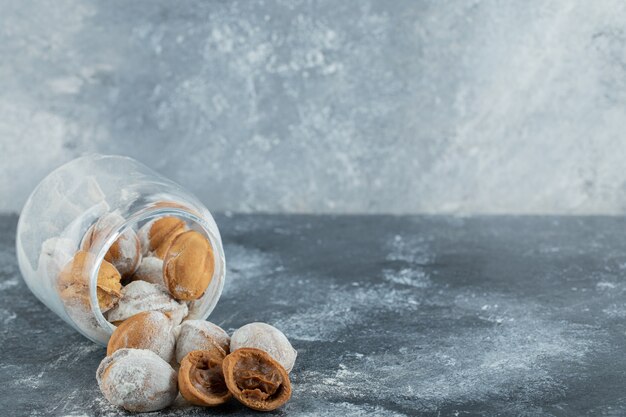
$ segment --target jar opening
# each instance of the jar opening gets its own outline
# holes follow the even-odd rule
[[[95,260],[89,276],[89,295],[93,316],[99,327],[109,336],[117,327],[108,320],[101,308],[98,299],[98,277],[106,256],[113,245],[129,230],[136,230],[153,220],[165,217],[176,217],[186,222],[190,229],[201,233],[208,239],[213,251],[215,264],[212,277],[206,291],[199,299],[187,302],[189,311],[185,319],[206,319],[215,307],[224,284],[225,266],[225,260],[219,236],[214,235],[209,224],[198,214],[187,208],[169,206],[165,207],[153,207],[140,210],[127,217],[124,222],[118,225],[99,241],[98,246],[93,248]],[[98,339],[93,341],[101,343]]]

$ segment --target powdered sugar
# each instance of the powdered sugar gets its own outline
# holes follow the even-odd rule
[[[49,278],[56,278],[64,265],[71,259],[76,251],[76,244],[70,239],[58,237],[52,237],[43,242],[39,259],[38,273],[46,273]]]
[[[127,276],[132,274],[137,267],[141,259],[141,251],[139,247],[139,241],[136,234],[132,228],[127,228],[118,238],[114,244],[116,248],[114,256],[107,256],[107,258],[116,268],[122,276]],[[110,232],[116,227],[124,223],[125,219],[116,210],[100,218],[85,235],[81,244],[82,249],[86,249],[102,236]]]
[[[130,411],[145,412],[158,410],[166,407],[172,403],[178,394],[176,373],[172,367],[152,351],[141,349],[121,349],[103,360],[97,370],[96,377],[100,388],[107,400]]]
[[[144,256],[150,256],[150,233],[152,226],[157,219],[152,219],[140,228],[137,233],[140,242],[142,254]]]
[[[115,242],[118,246],[119,250],[119,256],[111,260],[114,265],[123,276],[131,275],[135,270],[141,259],[141,254],[138,245],[138,241],[135,232],[131,229],[126,229]]]
[[[230,338],[228,334],[220,327],[210,322],[202,320],[186,320],[177,328],[176,359],[179,364],[185,356],[190,352],[194,350],[206,350],[216,346],[220,347],[226,354],[229,352]]]
[[[177,301],[171,297],[164,287],[144,281],[135,281],[130,283],[122,288],[122,296],[117,306],[107,313],[107,319],[112,322],[117,321],[122,321],[142,311],[158,311],[169,314],[174,323],[179,323],[188,315],[188,308],[186,304]]]
[[[141,263],[139,267],[133,276],[133,280],[140,280],[163,286],[164,286],[163,273],[163,260],[153,256],[148,256],[143,258]]]
[[[281,331],[269,324],[256,322],[247,324],[236,330],[232,335],[230,347],[231,352],[241,348],[257,348],[265,351],[284,367],[287,372],[291,371],[295,362],[297,354],[296,350],[292,347],[289,341]]]
[[[155,353],[169,363],[174,359],[176,340],[174,330],[174,324],[170,318],[164,314],[158,311],[149,311],[133,316],[114,332],[108,344],[108,353],[124,348],[146,349]]]

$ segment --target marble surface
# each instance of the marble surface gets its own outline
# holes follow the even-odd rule
[[[308,213],[484,213],[623,214],[626,207],[626,141],[623,134],[626,130],[626,3],[622,0],[533,0],[504,2],[497,0],[187,0],[183,4],[166,0],[102,1],[66,0],[0,0],[0,197],[0,212],[19,211],[31,190],[45,174],[62,163],[87,152],[130,155],[183,185],[214,210]]]
[[[250,321],[267,321],[287,333],[300,354],[292,375],[294,393],[292,401],[273,415],[296,416],[337,415],[348,416],[558,416],[616,416],[626,414],[626,304],[626,260],[625,219],[606,217],[447,217],[224,215],[216,217],[223,233],[228,266],[227,285],[211,320],[231,331]],[[124,413],[107,403],[99,393],[94,373],[106,350],[81,337],[57,318],[31,295],[20,278],[14,255],[14,232],[17,216],[0,216],[0,414],[7,416],[114,416]],[[218,410],[207,410],[179,404],[154,416],[257,415],[233,401]]]

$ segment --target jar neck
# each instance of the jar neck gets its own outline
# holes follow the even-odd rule
[[[116,327],[106,319],[98,303],[98,277],[101,266],[110,247],[129,229],[141,226],[154,219],[170,216],[182,219],[202,230],[206,235],[215,251],[216,263],[216,275],[220,276],[219,293],[223,285],[224,258],[221,239],[209,213],[200,213],[195,210],[177,203],[142,208],[133,212],[126,216],[123,222],[114,226],[109,230],[104,230],[102,234],[94,243],[90,250],[93,255],[94,261],[89,270],[89,296],[92,312],[98,327],[109,336]],[[201,318],[206,318],[216,303],[217,299],[208,307],[206,315]],[[207,221],[207,214],[212,222]]]

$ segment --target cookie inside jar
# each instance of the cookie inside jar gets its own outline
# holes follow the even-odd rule
[[[146,311],[158,311],[168,316],[176,326],[186,319],[204,319],[216,303],[222,284],[216,277],[216,257],[212,237],[202,225],[182,213],[160,213],[135,221],[127,221],[120,213],[112,212],[100,217],[88,226],[74,255],[61,271],[57,281],[57,288],[68,314],[75,320],[95,328],[112,330],[131,317]],[[94,287],[96,297],[92,299]]]

